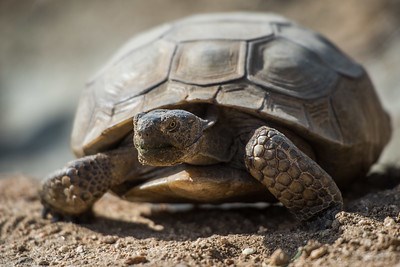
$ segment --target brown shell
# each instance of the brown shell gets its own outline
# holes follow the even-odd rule
[[[194,16],[149,31],[132,39],[88,85],[84,91],[78,108],[72,136],[72,146],[75,153],[80,156],[106,150],[117,143],[132,130],[132,118],[136,113],[163,107],[172,107],[177,105],[204,102],[238,109],[281,124],[291,129],[314,144],[319,158],[343,155],[349,158],[362,157],[363,165],[368,166],[375,161],[390,135],[390,125],[388,117],[383,110],[365,71],[323,37],[278,15],[250,13],[228,13]],[[332,173],[337,167],[330,159],[329,166],[322,166]]]

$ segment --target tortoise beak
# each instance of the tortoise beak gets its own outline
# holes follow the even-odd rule
[[[143,113],[138,113],[134,118],[134,144],[136,148],[144,149],[148,150],[149,149],[170,148],[173,147],[166,136],[161,133],[159,125],[162,120],[157,116],[152,116],[151,114]],[[147,114],[148,115],[146,118],[142,118]]]

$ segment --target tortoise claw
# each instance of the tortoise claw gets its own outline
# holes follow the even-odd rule
[[[41,211],[41,218],[43,219],[47,219],[47,215],[50,214],[50,210],[46,207],[43,207]]]
[[[43,208],[41,212],[41,217],[44,219],[48,219],[49,215],[52,217],[50,218],[52,223],[59,222],[70,222],[78,224],[91,223],[94,219],[94,215],[92,210],[90,209],[87,211],[81,214],[75,215],[63,214],[55,210],[47,204],[43,203]]]
[[[340,205],[335,205],[314,216],[306,221],[304,225],[307,230],[318,231],[328,229],[332,227],[333,222],[335,219],[335,215],[342,210],[342,206]]]

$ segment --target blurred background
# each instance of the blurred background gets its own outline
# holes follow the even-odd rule
[[[400,154],[400,0],[327,0],[323,1],[291,0],[284,1],[280,0],[151,0],[113,1],[101,0],[71,1],[38,0],[26,1],[0,0],[0,173],[23,173],[40,178],[60,167],[73,158],[69,145],[69,141],[73,118],[80,93],[89,77],[105,63],[120,46],[135,34],[156,25],[196,13],[230,11],[262,11],[279,13],[324,34],[349,55],[367,68],[385,107],[392,115],[394,131],[392,139],[381,158],[381,163],[399,163]]]

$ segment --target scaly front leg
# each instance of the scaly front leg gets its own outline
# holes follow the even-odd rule
[[[81,218],[85,214],[90,213],[93,205],[105,192],[113,186],[123,182],[135,165],[139,165],[137,161],[137,155],[135,148],[122,148],[116,150],[85,157],[75,160],[67,164],[67,166],[51,175],[45,180],[40,192],[41,201],[44,207],[43,217],[47,217],[49,213],[53,216],[53,220],[59,220],[63,219],[72,220]]]
[[[264,184],[274,196],[294,214],[298,219],[307,220],[315,216],[331,215],[342,208],[343,202],[341,194],[337,186],[331,176],[327,173],[314,161],[305,154],[298,148],[284,135],[275,129],[264,126],[256,130],[246,147],[245,163],[252,176]]]

